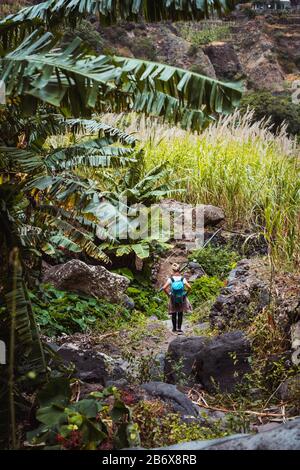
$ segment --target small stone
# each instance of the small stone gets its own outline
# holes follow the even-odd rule
[[[300,374],[298,374],[293,377],[291,377],[284,381],[280,386],[278,390],[280,397],[283,401],[295,401],[298,399],[299,403],[300,401]]]
[[[210,323],[208,322],[203,322],[199,324],[198,323],[197,328],[199,330],[206,330],[210,328]]]

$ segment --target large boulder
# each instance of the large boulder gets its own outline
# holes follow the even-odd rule
[[[246,259],[240,261],[235,269],[230,272],[227,284],[221,291],[212,307],[210,314],[210,321],[212,326],[220,329],[224,329],[229,326],[236,327],[247,326],[253,319],[264,307],[268,305],[269,299],[268,272],[268,268],[261,262],[254,259]]]
[[[225,217],[224,211],[220,208],[216,206],[210,205],[203,205],[202,207],[204,215],[204,225],[207,226],[214,226],[224,221]]]
[[[121,302],[124,298],[124,293],[129,285],[129,280],[125,277],[111,272],[102,266],[89,265],[77,259],[73,259],[66,263],[50,267],[44,271],[42,281],[53,285],[58,289],[82,293],[99,298],[105,299],[111,302]]]
[[[72,364],[75,368],[73,376],[78,378],[84,382],[95,383],[105,386],[108,381],[124,378],[126,374],[126,371],[122,365],[118,360],[97,351],[92,348],[86,348],[79,344],[73,343],[65,343],[58,348],[57,353],[66,365]]]
[[[162,230],[166,233],[172,229],[176,235],[175,238],[182,241],[186,244],[188,243],[193,244],[201,242],[204,238],[204,227],[217,225],[225,220],[224,212],[221,208],[211,205],[199,204],[193,205],[172,199],[163,199],[162,201],[152,207],[152,216],[157,220],[162,219]]]
[[[300,450],[300,419],[298,418],[286,424],[281,425],[272,430],[263,432],[253,435],[248,435],[238,434],[218,439],[187,442],[166,447],[159,449],[180,450],[184,451],[203,450]]]
[[[151,382],[140,385],[150,396],[158,398],[167,403],[172,407],[173,411],[180,414],[184,417],[199,417],[199,411],[197,406],[193,404],[191,400],[183,393],[179,391],[175,385],[165,383],[161,382]]]
[[[275,308],[272,312],[272,319],[283,337],[290,338],[291,348],[287,355],[295,365],[299,365],[300,359],[300,275],[296,273],[281,272],[274,275],[271,286],[270,283],[270,267],[263,259],[255,258],[241,260],[235,269],[230,272],[226,287],[224,287],[211,308],[209,318],[211,326],[225,331],[228,327],[237,329],[246,327],[251,324],[254,318],[263,311],[263,309],[269,305],[270,299]],[[287,344],[287,350],[290,349]]]
[[[217,386],[222,391],[231,392],[239,381],[240,382],[244,374],[250,372],[249,358],[251,351],[249,342],[242,331],[234,331],[215,337],[211,338],[203,336],[189,337],[179,337],[170,343],[168,351],[165,369],[166,380],[171,383],[176,383],[180,380],[184,379],[191,385],[195,383],[200,384],[208,391],[213,392]]]

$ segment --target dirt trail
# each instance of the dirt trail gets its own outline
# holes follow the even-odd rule
[[[121,357],[126,350],[142,356],[144,355],[166,353],[169,345],[178,335],[172,332],[172,323],[170,318],[166,320],[159,320],[150,317],[142,327],[131,330],[125,330],[117,332],[112,336],[107,336],[106,338],[94,337],[93,342],[97,350],[113,357]],[[184,335],[190,336],[193,335],[193,327],[186,316],[184,318],[183,325]]]

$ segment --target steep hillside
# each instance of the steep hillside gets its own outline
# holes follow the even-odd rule
[[[115,50],[120,54],[164,62],[173,65],[184,67],[220,79],[245,79],[248,89],[262,90],[283,91],[285,87],[285,81],[289,80],[300,73],[300,16],[293,15],[282,17],[275,15],[268,15],[249,20],[245,18],[225,22],[217,21],[201,23],[177,24],[171,23],[146,25],[142,24],[124,24],[108,28],[101,28],[95,22],[95,26],[101,34],[106,48]]]

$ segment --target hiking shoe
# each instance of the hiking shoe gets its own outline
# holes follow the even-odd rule
[[[181,330],[177,330],[177,332],[180,336],[181,335],[183,334],[183,330],[179,329]]]
[[[172,329],[172,332],[175,333],[178,331],[176,329]]]

